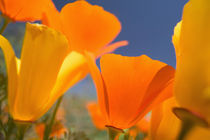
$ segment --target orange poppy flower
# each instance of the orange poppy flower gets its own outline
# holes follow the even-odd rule
[[[97,128],[101,130],[105,130],[106,129],[105,124],[106,126],[106,121],[102,113],[101,113],[99,105],[95,102],[90,102],[86,105],[88,110],[88,111],[94,124],[96,127]],[[149,128],[150,118],[149,116],[146,116],[144,117],[135,125],[136,127],[134,130],[138,132],[146,132],[144,133],[148,132]]]
[[[112,14],[104,10],[101,6],[92,5],[87,2],[83,0],[79,0],[75,2],[67,4],[63,7],[60,13],[54,8],[56,7],[52,7],[46,11],[43,17],[42,22],[48,26],[60,31],[66,36],[69,42],[70,49],[83,53],[85,50],[94,53],[96,58],[105,53],[111,52],[117,48],[123,46],[127,45],[127,41],[123,41],[112,44],[110,44],[115,38],[119,33],[121,29],[121,25],[118,19]]]
[[[102,113],[106,120],[106,125],[109,126],[121,129],[129,128],[134,125],[145,115],[150,111],[153,106],[161,102],[172,95],[173,80],[174,74],[174,68],[163,63],[159,61],[150,59],[150,58],[144,55],[137,57],[129,57],[112,54],[107,54],[102,56],[100,61],[101,67],[101,73],[94,62],[94,57],[90,53],[86,53],[88,65],[89,65],[91,74],[93,78],[96,85],[98,97],[99,106]]]
[[[54,5],[52,1],[50,0],[0,0],[0,10],[3,15],[14,21],[30,21],[41,20],[43,14],[45,10]]]

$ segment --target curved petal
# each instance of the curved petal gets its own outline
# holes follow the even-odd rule
[[[99,57],[105,54],[110,53],[116,50],[117,48],[122,47],[128,45],[128,41],[118,41],[120,42],[116,42],[109,45],[101,49],[94,54],[96,55],[94,56]]]
[[[210,60],[210,40],[209,42],[210,34],[210,1],[208,0],[190,0],[185,6],[183,11],[183,15],[181,28],[180,35],[180,39],[178,49],[179,47],[179,56],[177,60],[177,69],[175,81],[175,95],[180,105],[193,111],[205,117],[210,117],[210,110],[207,108],[210,108]]]
[[[121,129],[128,128],[131,126],[130,122],[134,120],[136,117],[140,115],[141,111],[140,112],[139,107],[144,101],[144,97],[147,92],[148,87],[156,74],[162,67],[167,65],[159,61],[153,60],[148,57],[144,55],[137,57],[129,57],[112,54],[108,54],[101,57],[101,66],[102,76],[104,80],[107,90],[108,96],[108,101],[110,114],[109,117],[111,125]],[[98,96],[101,96],[100,92]]]
[[[172,41],[175,49],[176,55],[177,60],[179,58],[177,57],[181,55],[180,52],[180,47],[179,42],[180,44],[179,40],[180,42],[180,37],[181,31],[182,21],[178,22],[180,23],[177,23],[176,27],[174,29],[174,34],[172,38]]]
[[[12,47],[7,39],[0,35],[0,47],[3,51],[5,58],[7,70],[8,80],[8,98],[10,113],[13,114],[14,108],[14,104],[16,96],[17,89],[18,83],[18,65],[19,59],[17,58],[16,57],[14,52],[12,48]]]
[[[1,0],[4,4],[4,11],[0,11],[5,15],[9,17],[9,18],[15,21],[31,21],[40,20],[44,11],[48,6],[49,5],[54,3],[50,0],[37,0],[33,1],[29,0],[17,0],[19,1],[13,0]]]
[[[59,12],[56,8],[54,4],[53,3],[49,3],[48,7],[47,8],[44,12],[42,18],[42,24],[49,26],[53,28],[58,31],[63,32],[62,27],[62,25]]]
[[[89,70],[86,61],[85,57],[79,53],[73,51],[69,53],[65,58],[58,74],[56,82],[49,98],[49,99],[43,108],[42,112],[46,112],[55,102],[60,96],[61,96],[70,88],[85,77],[88,74]]]
[[[18,83],[18,90],[16,98],[15,107],[13,115],[13,118],[17,120],[27,121],[31,121],[35,120],[43,114],[42,110],[44,105],[46,104],[49,99],[52,90],[57,78],[57,76],[64,59],[68,52],[68,44],[66,38],[61,34],[45,26],[36,24],[26,24],[26,32],[22,49],[21,58],[20,77]]]
[[[172,111],[172,108],[177,106],[176,100],[173,98],[171,98],[167,100],[159,107],[155,108],[152,112],[152,117],[151,128],[153,128],[150,132],[150,136],[155,140],[175,140],[177,137],[177,133],[178,135],[181,124],[181,121],[176,117]]]
[[[205,128],[199,127],[195,127],[193,130],[188,133],[185,139],[188,140],[200,140],[198,139],[203,140],[209,140],[210,136],[210,131],[209,133],[210,130]]]
[[[117,36],[121,29],[121,27],[120,23],[116,17],[112,14],[106,11],[101,7],[94,5],[92,5],[87,2],[83,0],[79,1],[77,1],[73,3],[66,4],[62,9],[60,13],[60,16],[62,23],[63,32],[67,37],[69,41],[70,47],[74,50],[81,52],[85,50],[89,51],[90,52],[95,52],[99,50],[101,48],[107,45]],[[56,24],[55,27],[53,21],[52,22],[49,22],[49,26],[55,28],[56,28]]]
[[[175,69],[171,66],[167,65],[163,67],[162,67],[156,74],[149,85],[141,103],[139,108],[139,112],[137,112],[137,118],[130,122],[131,124],[135,124],[136,122],[137,121],[147,114],[151,109],[159,104],[165,100],[173,96],[174,85],[174,81]],[[141,115],[138,115],[139,114]]]
[[[95,63],[95,60],[94,55],[88,52],[85,52],[85,57],[86,55],[87,62],[90,72],[91,75],[95,84],[97,92],[98,101],[100,108],[100,109],[106,120],[107,125],[108,125],[109,119],[108,120],[109,112],[108,98],[106,86],[104,82],[103,78],[98,68]]]

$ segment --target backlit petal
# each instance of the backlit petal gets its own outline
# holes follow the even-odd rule
[[[11,19],[15,21],[31,21],[40,20],[44,11],[48,6],[49,5],[54,3],[50,0],[33,0],[35,1],[27,0],[0,0],[1,1],[0,3],[4,3],[4,6],[0,7],[1,12],[5,15],[9,17]]]
[[[100,6],[92,5],[87,2],[83,0],[82,0],[67,4],[61,9],[60,16],[62,27],[62,31],[67,37],[69,41],[70,47],[74,50],[81,52],[85,50],[92,52],[95,52],[108,45],[117,36],[121,29],[121,27],[120,23],[116,17],[112,14],[106,11],[101,7]],[[46,20],[44,21],[48,21],[47,25],[53,28],[58,29],[57,25],[58,27],[57,21],[51,20],[49,13]]]
[[[176,117],[172,111],[172,108],[177,106],[177,104],[174,98],[169,98],[171,99],[166,100],[163,104],[156,108],[152,111],[152,120],[151,124],[150,135],[152,139],[153,140],[176,140],[177,136],[179,132],[181,121]]]
[[[206,117],[210,117],[210,68],[210,40],[209,42],[210,34],[210,0],[191,0],[184,6],[183,16],[180,34],[180,39],[178,49],[177,69],[175,81],[175,94],[178,101],[182,106],[200,114],[201,115]]]
[[[180,23],[177,23],[176,27],[174,29],[174,34],[172,38],[172,41],[174,45],[176,53],[176,57],[178,60],[178,56],[182,55],[180,53],[180,44],[179,46],[180,40],[180,35],[181,31],[182,21],[178,22]]]
[[[95,63],[95,60],[94,55],[88,52],[85,52],[85,54],[87,61],[88,66],[90,70],[90,73],[96,86],[96,88],[98,96],[97,99],[98,97],[98,101],[100,108],[100,109],[102,113],[105,118],[105,119],[108,123],[109,119],[108,118],[109,114],[108,99],[106,87],[104,81],[100,72]]]
[[[144,55],[137,57],[129,57],[111,54],[108,54],[101,57],[101,66],[102,76],[104,80],[107,90],[108,95],[109,113],[110,125],[114,126],[118,128],[128,128],[136,123],[133,119],[138,120],[142,110],[139,108],[143,103],[147,102],[152,103],[155,99],[149,100],[146,99],[145,96],[147,93],[148,88],[154,77],[160,69],[167,65],[159,61],[153,60],[148,57]],[[164,82],[154,87],[154,89],[152,93],[158,95],[162,89],[162,87]],[[101,93],[98,93],[98,96],[101,96]]]
[[[46,111],[51,107],[58,98],[62,95],[70,88],[81,80],[87,75],[89,71],[86,61],[85,57],[79,53],[72,51],[66,56],[60,69],[56,82],[52,91],[49,99],[45,107],[44,107]]]
[[[18,65],[19,59],[17,58],[16,57],[12,47],[7,39],[0,35],[0,47],[3,51],[6,63],[8,79],[8,100],[10,108],[10,112],[13,112],[14,104],[16,96],[16,94],[18,83]]]
[[[104,47],[105,48],[102,48],[94,54],[96,55],[94,56],[99,57],[105,54],[110,53],[116,50],[117,48],[122,47],[128,45],[128,41],[118,41],[120,42],[116,42]]]
[[[15,107],[13,115],[14,119],[27,121],[31,121],[35,120],[40,117],[43,113],[43,107],[47,102],[51,94],[52,89],[56,81],[58,73],[62,64],[62,63],[68,52],[68,44],[66,38],[61,34],[45,26],[36,24],[27,24],[26,28],[26,32],[23,45],[21,56],[21,60],[20,75],[18,83],[18,88],[15,105],[13,106]]]

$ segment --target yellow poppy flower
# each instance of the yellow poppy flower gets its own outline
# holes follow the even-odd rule
[[[172,107],[173,108],[178,106],[177,102],[174,97],[171,98],[165,101],[160,105],[153,109],[152,113],[150,126],[149,139],[154,140],[177,140],[177,137],[180,131],[181,126],[181,122],[175,115],[172,111]],[[186,135],[185,140],[208,140],[210,136],[210,130],[206,128],[202,128],[202,127],[197,126],[194,128]]]
[[[177,25],[174,32],[173,41],[175,47],[177,59],[177,69],[175,79],[175,95],[179,104],[182,106],[191,110],[207,118],[210,118],[210,57],[210,40],[209,42],[210,34],[210,0],[190,0],[185,6],[184,8],[182,21]]]
[[[36,120],[44,114],[52,105],[56,100],[59,97],[63,94],[63,87],[70,86],[72,85],[82,77],[82,69],[80,73],[77,73],[78,69],[81,69],[80,64],[81,63],[85,63],[85,59],[79,54],[75,52],[71,52],[68,47],[68,42],[62,34],[51,29],[46,26],[37,24],[29,24],[29,22],[26,26],[26,31],[22,49],[21,58],[19,59],[16,57],[14,52],[8,40],[7,40],[2,36],[0,36],[0,46],[3,51],[5,58],[7,68],[8,78],[8,94],[9,110],[11,114],[15,120],[24,121],[32,121]],[[67,84],[65,80],[66,75],[71,75],[71,79],[69,79]],[[73,59],[75,61],[69,61]]]

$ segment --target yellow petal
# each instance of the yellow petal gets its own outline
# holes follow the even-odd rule
[[[16,92],[18,84],[17,82],[18,78],[18,64],[20,64],[18,57],[17,59],[11,45],[10,44],[7,39],[0,35],[0,47],[3,51],[5,58],[7,70],[8,80],[8,100],[10,108],[10,112],[12,113],[13,111],[14,103],[16,95]],[[17,61],[19,62],[17,65]]]
[[[72,51],[66,56],[63,63],[61,67],[55,84],[50,97],[49,98],[48,102],[47,102],[45,107],[44,107],[46,111],[52,106],[54,102],[70,88],[82,79],[87,75],[89,71],[86,61],[85,57],[79,53]]]
[[[178,48],[176,53],[178,54],[177,65],[177,71],[175,81],[175,94],[178,101],[182,106],[200,114],[206,117],[210,117],[210,68],[210,40],[209,42],[210,34],[210,0],[191,0],[184,6],[183,16],[178,46],[176,47],[177,44],[175,42],[175,47]]]
[[[199,127],[195,127],[193,130],[188,133],[185,139],[188,140],[209,140],[210,136],[210,130],[205,128]]]
[[[180,39],[180,35],[182,23],[182,21],[178,22],[180,23],[177,23],[176,27],[174,29],[174,34],[172,38],[172,42],[173,42],[175,48],[176,54],[177,60],[179,55],[180,57],[180,52],[179,48],[180,50],[179,46],[180,47],[179,43]]]
[[[150,132],[150,136],[152,139],[153,140],[176,140],[181,125],[181,121],[176,117],[172,111],[172,108],[177,106],[176,100],[173,98],[169,98],[171,99],[166,100],[163,104],[156,108],[152,111],[152,119]]]
[[[56,81],[59,71],[64,59],[68,52],[68,43],[65,37],[61,34],[45,26],[36,24],[26,24],[26,32],[22,49],[21,58],[21,64],[18,84],[18,88],[15,105],[14,106],[14,111],[13,115],[14,119],[18,120],[27,121],[31,121],[35,120],[43,114],[43,107],[48,101],[51,94],[52,89]]]

